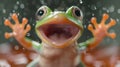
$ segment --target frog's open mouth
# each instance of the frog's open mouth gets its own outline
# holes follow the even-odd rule
[[[76,36],[80,31],[80,29],[74,25],[70,24],[45,24],[41,26],[38,28],[38,29],[43,38],[48,41],[52,43],[53,44],[55,44],[55,46],[60,46],[64,44],[69,41],[70,41],[76,37]],[[77,37],[79,37],[78,35]]]

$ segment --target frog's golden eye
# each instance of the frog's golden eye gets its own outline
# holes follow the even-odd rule
[[[73,12],[73,16],[74,16],[79,19],[82,20],[83,18],[83,14],[81,10],[77,7],[73,7],[72,12]]]
[[[41,20],[44,16],[45,18],[46,12],[47,14],[47,10],[46,6],[43,6],[39,8],[36,13],[36,20]]]

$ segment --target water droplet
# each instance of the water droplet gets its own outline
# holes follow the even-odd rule
[[[120,14],[120,9],[117,10],[118,14]]]
[[[18,17],[20,14],[21,13],[17,13]]]
[[[106,11],[108,9],[104,7],[102,9]]]
[[[35,26],[35,24],[31,24],[34,26]]]
[[[20,7],[22,10],[24,8],[24,4],[21,4]]]
[[[107,13],[111,12],[108,10],[107,10],[106,9]]]
[[[6,13],[6,9],[3,9],[3,13]]]
[[[114,6],[112,6],[108,8],[109,12],[114,12],[115,9]]]
[[[117,17],[116,21],[119,22],[119,19]]]
[[[9,16],[13,15],[11,14],[13,13],[9,13]]]
[[[16,3],[18,6],[20,4],[18,0]]]
[[[27,36],[30,36],[30,33],[27,33]]]
[[[16,6],[15,4],[14,9],[17,10],[18,8],[17,4]]]
[[[91,5],[91,9],[94,10],[98,9],[97,8],[95,5]]]
[[[4,17],[3,17],[4,20],[8,18]]]
[[[84,2],[81,0],[79,0],[80,4],[82,4]]]
[[[15,10],[11,11],[14,13],[15,13]]]
[[[87,28],[86,24],[85,26],[84,24],[84,28]]]
[[[41,4],[45,5],[45,4],[44,0],[40,0]]]
[[[95,16],[94,12],[93,14],[92,12],[92,16]]]

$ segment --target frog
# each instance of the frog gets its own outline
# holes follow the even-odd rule
[[[78,43],[78,39],[81,37],[84,30],[83,23],[83,14],[82,10],[78,7],[77,6],[73,6],[69,7],[66,11],[52,11],[49,7],[44,5],[45,6],[42,6],[37,10],[35,15],[36,19],[35,31],[38,37],[39,38],[41,39],[41,43],[38,42],[33,40],[26,37],[26,34],[31,30],[31,26],[32,25],[28,24],[28,19],[26,18],[22,18],[22,22],[19,21],[18,16],[15,12],[11,16],[12,19],[14,20],[15,24],[11,24],[13,23],[8,19],[5,19],[4,24],[6,26],[10,27],[12,30],[12,32],[5,32],[5,38],[8,39],[12,37],[13,37],[24,47],[31,50],[31,49],[36,51],[39,55],[38,57],[26,66],[29,67],[35,67],[37,63],[41,67],[77,67],[81,61],[80,60],[80,54],[81,48],[84,48],[86,50],[93,49],[99,45],[102,40],[106,37],[110,37],[110,38],[114,39],[116,36],[115,32],[110,32],[109,34],[108,29],[110,28],[116,24],[116,21],[113,19],[110,20],[108,24],[105,24],[106,21],[109,17],[110,16],[106,13],[103,14],[102,18],[100,23],[97,22],[97,18],[96,17],[92,17],[91,19],[91,23],[88,26],[88,30],[92,33],[93,37],[83,42]]]

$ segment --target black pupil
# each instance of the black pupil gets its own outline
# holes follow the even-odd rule
[[[80,16],[79,17],[81,16],[80,11],[81,10],[76,9],[75,12],[76,16]]]
[[[44,10],[39,10],[38,13],[39,16],[42,16],[44,14]]]

